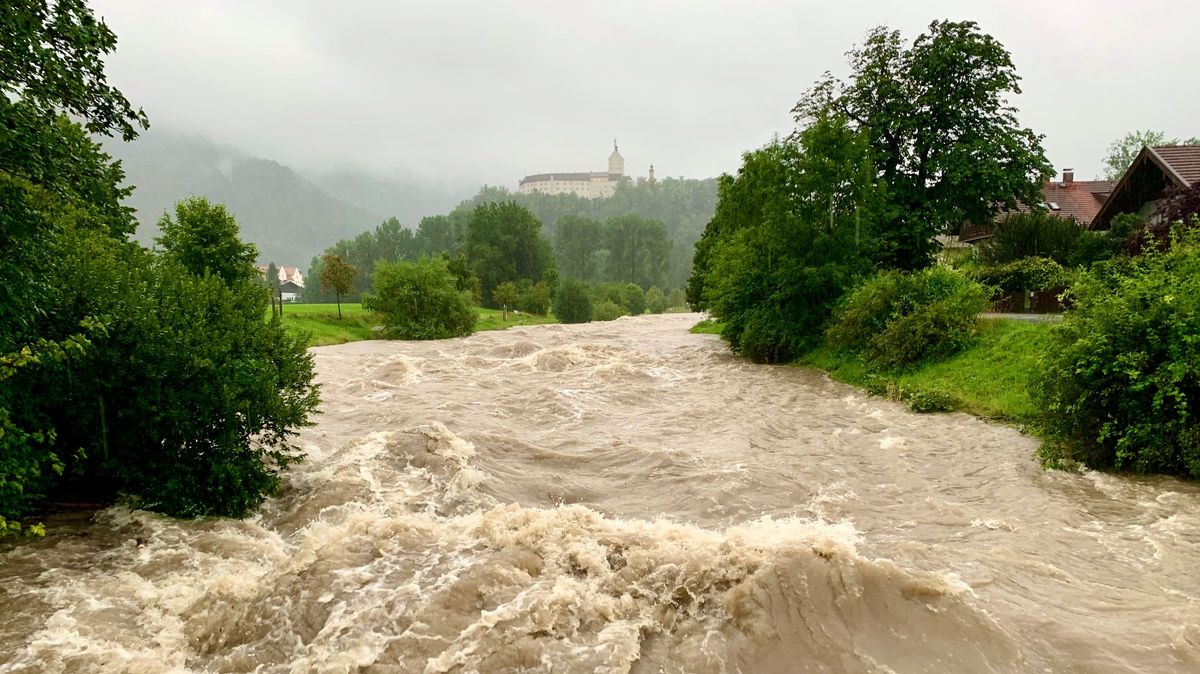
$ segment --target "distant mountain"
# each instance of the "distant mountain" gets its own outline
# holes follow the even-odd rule
[[[261,261],[305,267],[311,259],[341,239],[354,237],[393,215],[413,227],[421,216],[447,211],[458,201],[435,188],[426,192],[420,185],[392,182],[349,170],[315,176],[321,184],[276,161],[251,157],[235,149],[201,138],[152,128],[132,143],[105,142],[106,150],[122,162],[129,183],[137,187],[127,203],[138,211],[138,239],[149,244],[158,233],[157,222],[180,199],[197,194],[225,204],[239,221],[243,238],[258,245]]]
[[[478,185],[437,185],[404,178],[385,178],[354,169],[340,169],[321,172],[306,172],[304,176],[327,193],[348,203],[356,204],[370,211],[396,217],[400,222],[409,227],[415,227],[423,217],[446,213],[478,189]]]

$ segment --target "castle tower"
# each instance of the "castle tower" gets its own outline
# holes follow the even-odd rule
[[[624,160],[618,151],[616,139],[614,139],[614,149],[608,160],[608,172],[610,180],[614,180],[624,175]]]
[[[648,183],[652,185],[656,182],[654,166],[650,163],[648,174]]]

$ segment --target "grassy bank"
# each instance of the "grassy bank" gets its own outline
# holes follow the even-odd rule
[[[1049,347],[1052,323],[1035,323],[1006,319],[982,319],[980,336],[971,347],[946,360],[924,364],[905,372],[871,372],[856,356],[839,353],[825,345],[800,358],[798,364],[826,370],[834,380],[866,388],[874,393],[895,398],[916,396],[951,409],[989,418],[1019,423],[1031,422],[1036,411],[1028,391],[1028,383],[1040,359]],[[693,327],[692,333],[719,334],[722,325],[707,319]]]
[[[381,333],[373,328],[383,323],[380,315],[365,310],[360,304],[342,303],[342,316],[339,320],[336,304],[297,304],[284,305],[283,326],[291,333],[305,333],[309,335],[309,346],[331,345],[363,340],[382,338]],[[509,312],[508,320],[504,319],[502,311],[477,307],[478,319],[475,327],[476,331],[501,330],[515,326],[551,323],[557,322],[553,316],[539,316]],[[270,316],[269,309],[266,316]]]

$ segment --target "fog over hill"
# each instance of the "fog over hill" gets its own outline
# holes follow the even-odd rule
[[[126,203],[136,209],[140,225],[136,237],[149,244],[158,233],[157,221],[180,199],[195,194],[226,205],[240,223],[243,238],[258,245],[262,262],[302,265],[339,239],[350,238],[379,224],[385,217],[395,216],[407,226],[415,226],[423,216],[447,211],[472,191],[468,188],[457,194],[450,188],[422,184],[410,179],[389,179],[351,168],[305,173],[269,159],[251,157],[235,148],[200,137],[154,128],[132,143],[106,142],[106,149],[123,163],[128,183],[137,187]]]

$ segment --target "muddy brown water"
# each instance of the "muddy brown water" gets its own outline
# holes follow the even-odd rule
[[[93,522],[52,522],[46,540],[0,552],[0,672],[745,672],[1198,672],[1200,664],[1200,489],[1174,480],[1044,471],[1032,461],[1036,440],[962,414],[917,415],[803,368],[756,366],[731,355],[716,337],[687,333],[697,315],[667,315],[574,326],[536,326],[441,342],[364,342],[315,349],[324,413],[301,437],[309,459],[287,472],[284,491],[248,520],[176,521],[117,507],[99,513]]]

